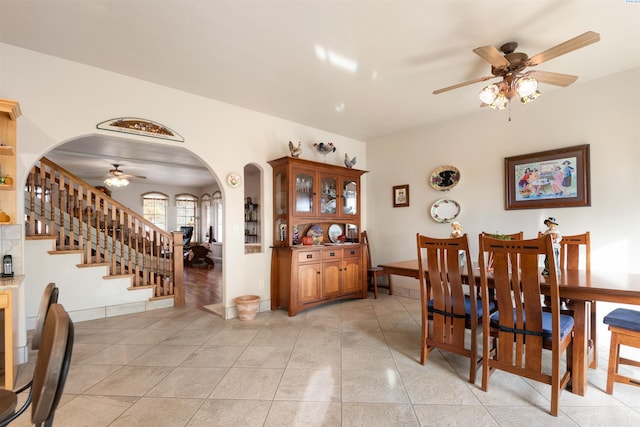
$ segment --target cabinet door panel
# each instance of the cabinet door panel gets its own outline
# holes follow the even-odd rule
[[[294,205],[293,210],[294,215],[303,216],[313,215],[315,212],[316,188],[315,173],[312,171],[293,169],[294,179],[292,183],[294,187]]]
[[[320,263],[311,263],[298,266],[298,277],[299,299],[302,304],[319,300],[321,297],[320,280]]]
[[[352,259],[346,259],[344,263],[343,274],[343,294],[358,292],[362,291],[361,273],[360,275],[361,269],[358,258],[354,258]]]
[[[340,289],[340,285],[341,271],[342,261],[337,261],[333,262],[324,262],[323,265],[323,298],[339,296],[341,294]]]
[[[342,217],[349,218],[354,218],[359,216],[358,208],[359,210],[358,201],[359,181],[355,179],[347,178],[342,179],[341,211],[340,212]]]

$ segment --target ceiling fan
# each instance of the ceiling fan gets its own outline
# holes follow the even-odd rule
[[[129,179],[133,178],[138,179],[146,179],[146,177],[137,175],[125,174],[123,170],[118,168],[122,165],[117,164],[113,164],[114,168],[109,170],[109,175],[103,182],[108,186],[122,187],[129,184]]]
[[[600,35],[592,30],[564,42],[534,56],[530,57],[525,53],[515,51],[518,45],[516,42],[509,42],[502,45],[499,50],[493,46],[483,46],[472,50],[491,65],[491,75],[474,79],[433,91],[434,95],[476,83],[496,78],[503,78],[500,82],[489,85],[482,89],[479,96],[483,106],[488,106],[493,109],[504,109],[509,101],[517,95],[524,105],[541,95],[538,89],[538,81],[558,86],[565,87],[575,82],[579,76],[536,70],[526,71],[527,67],[533,67],[559,56],[600,41]]]

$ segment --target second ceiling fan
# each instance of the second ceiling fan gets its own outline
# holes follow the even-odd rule
[[[123,170],[119,169],[120,164],[113,164],[114,168],[109,170],[109,175],[104,181],[105,184],[109,186],[122,187],[128,185],[130,179],[146,179],[146,177],[137,175],[125,174]]]
[[[503,44],[499,50],[493,46],[483,46],[472,50],[491,65],[491,75],[478,78],[435,90],[432,94],[438,94],[476,83],[496,78],[503,78],[500,82],[488,85],[479,94],[483,106],[487,105],[495,109],[504,109],[509,101],[517,95],[522,103],[527,103],[541,95],[536,86],[540,82],[565,87],[575,82],[579,76],[536,70],[526,71],[526,67],[533,67],[559,56],[600,41],[600,35],[592,31],[588,31],[583,34],[564,42],[534,56],[530,57],[525,53],[515,51],[518,45],[515,41]]]

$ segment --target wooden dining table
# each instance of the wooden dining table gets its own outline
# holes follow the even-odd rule
[[[625,304],[640,305],[640,274],[612,271],[563,270],[559,276],[559,297],[571,299],[574,315],[574,335],[571,391],[576,394],[584,396],[587,388],[587,371],[590,366],[595,368],[595,349],[590,346],[589,333],[590,318],[589,301],[598,301]],[[380,264],[386,273],[418,279],[418,260],[410,260]],[[541,276],[541,291],[546,294],[549,290],[545,276]],[[474,275],[479,285],[480,271],[476,268]]]

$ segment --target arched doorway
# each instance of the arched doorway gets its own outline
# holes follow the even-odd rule
[[[113,170],[125,174],[129,182],[125,187],[108,187],[112,198],[142,216],[147,210],[144,194],[163,194],[167,196],[166,205],[160,212],[164,215],[164,221],[153,222],[166,231],[179,230],[181,226],[189,225],[193,226],[192,244],[209,245],[208,230],[210,219],[202,217],[207,213],[200,202],[214,194],[219,195],[218,203],[222,203],[222,190],[218,180],[207,164],[184,147],[167,144],[149,143],[111,135],[89,135],[79,137],[58,146],[43,156],[94,186],[107,186],[105,179],[114,175]],[[196,263],[184,268],[186,304],[198,307],[222,303],[224,287],[222,271],[224,260],[219,256],[213,268],[204,268]],[[223,236],[219,235],[216,240],[218,247],[222,244]],[[180,197],[189,194],[191,198]]]

